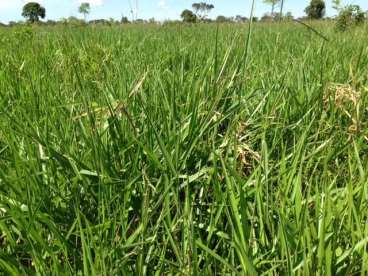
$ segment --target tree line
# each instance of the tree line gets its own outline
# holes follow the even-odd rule
[[[157,23],[154,17],[148,20],[138,19],[130,21],[127,16],[122,16],[120,21],[110,18],[109,20],[101,19],[87,21],[87,17],[91,11],[91,7],[89,3],[81,3],[77,11],[85,18],[82,20],[75,17],[64,18],[58,21],[49,20],[43,23],[39,20],[46,18],[46,10],[41,4],[34,2],[29,2],[23,6],[22,12],[22,16],[26,19],[28,23],[34,23],[51,25],[62,24],[73,24],[77,25],[90,24],[95,24],[112,25],[134,23]],[[191,9],[182,10],[181,17],[182,22],[187,23],[214,22],[224,23],[225,22],[235,22],[239,23],[249,21],[247,17],[240,15],[233,17],[227,17],[223,15],[219,15],[215,20],[209,18],[208,16],[215,6],[205,2],[192,3]],[[349,5],[343,6],[340,0],[332,0],[333,6],[337,12],[336,23],[337,28],[341,30],[345,30],[352,26],[362,24],[367,18],[367,13],[362,10],[359,5]],[[265,14],[260,18],[254,17],[253,20],[256,21],[268,22],[286,20],[293,20],[294,18],[291,12],[282,13],[282,8],[283,0],[263,0],[264,3],[270,5],[271,11]],[[304,9],[306,16],[298,19],[300,20],[311,19],[317,20],[325,18],[326,5],[324,0],[310,0],[309,5]],[[15,22],[9,22],[9,26],[20,24]],[[180,21],[170,21],[178,23]],[[280,11],[275,10],[280,9]]]
[[[338,14],[336,18],[337,22],[336,25],[340,30],[344,30],[351,26],[361,24],[367,19],[368,11],[366,13],[361,9],[359,5],[350,5],[342,6],[341,0],[332,0],[333,5]],[[181,17],[182,21],[187,23],[208,22],[214,21],[206,17],[214,8],[214,5],[203,2],[192,4],[192,10],[186,9],[181,13]],[[289,11],[284,14],[282,12],[284,0],[262,0],[265,3],[271,6],[271,13],[265,13],[259,20],[256,16],[252,19],[256,21],[268,22],[286,20],[293,20],[295,16]],[[298,19],[301,20],[320,20],[324,18],[326,13],[326,4],[324,0],[310,0],[309,4],[304,10],[306,16]],[[215,21],[218,22],[243,22],[248,20],[248,18],[239,15],[235,17],[227,17],[222,15],[218,15]],[[281,8],[279,12],[275,12],[277,8]]]

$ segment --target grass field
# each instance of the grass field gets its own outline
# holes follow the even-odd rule
[[[255,24],[247,47],[248,29],[246,25],[148,26],[81,28],[44,27],[0,29],[0,270],[6,275],[71,275],[367,275],[368,271],[368,63],[367,26],[344,33],[336,33],[332,25],[316,23],[315,28],[327,37],[328,41],[298,23],[275,24]]]

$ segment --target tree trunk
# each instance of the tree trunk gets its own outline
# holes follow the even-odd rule
[[[272,5],[272,9],[271,14],[273,18],[274,15],[275,3],[273,1]]]

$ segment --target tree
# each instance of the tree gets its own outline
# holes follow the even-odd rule
[[[338,6],[339,13],[337,17],[336,26],[340,31],[345,31],[350,27],[362,24],[364,21],[366,16],[364,12],[359,5],[348,5],[344,7]]]
[[[128,17],[124,16],[122,16],[121,20],[121,24],[126,24],[130,23]]]
[[[271,16],[273,17],[274,15],[275,7],[279,4],[281,0],[263,0],[264,3],[271,5]]]
[[[90,4],[86,2],[83,3],[82,2],[79,8],[79,13],[83,14],[84,15],[84,19],[86,22],[86,18],[87,16],[90,12]]]
[[[206,2],[202,2],[198,3],[194,3],[192,4],[192,8],[193,8],[197,17],[201,20],[205,19],[210,11],[213,9],[214,9],[214,5],[205,3]]]
[[[68,19],[64,17],[60,18],[59,22],[64,25],[67,25],[68,23]]]
[[[57,21],[53,20],[47,20],[46,23],[46,25],[52,26],[57,25]]]
[[[90,19],[89,24],[94,25],[100,25],[107,26],[111,26],[112,23],[108,20],[104,19],[94,19],[96,20],[91,20]]]
[[[237,15],[235,18],[235,21],[239,23],[245,22],[249,19],[248,18],[241,15]]]
[[[28,21],[32,23],[37,22],[38,22],[40,17],[44,19],[46,15],[46,11],[44,7],[42,7],[39,3],[31,2],[30,2],[23,6],[22,16],[28,19]]]
[[[294,17],[291,11],[288,11],[285,16],[285,18],[287,21],[291,21],[295,18]]]
[[[86,24],[85,21],[82,20],[77,18],[78,17],[72,16],[70,16],[69,18],[68,16],[67,23],[68,24],[71,26],[73,26],[77,27],[82,26]]]
[[[264,22],[269,22],[273,21],[273,15],[269,14],[270,13],[266,13],[261,17],[261,21]]]
[[[228,18],[222,15],[219,15],[218,17],[217,15],[216,22],[221,23],[229,22],[232,21]]]
[[[282,15],[280,12],[276,12],[275,14],[274,12],[273,19],[273,20],[278,21],[280,21],[286,18],[283,16]]]
[[[185,10],[181,13],[181,17],[183,21],[183,22],[190,23],[195,23],[197,20],[197,16],[191,11],[187,9]]]
[[[111,16],[108,20],[110,26],[119,24],[119,21],[116,20],[112,17]]]
[[[319,19],[323,18],[325,14],[326,8],[325,2],[322,0],[311,0],[310,4],[306,7],[305,11],[309,18],[312,19]]]
[[[133,23],[140,24],[144,24],[147,22],[143,19],[137,18],[136,21],[135,19]]]

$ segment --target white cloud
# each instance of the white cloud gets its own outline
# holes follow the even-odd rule
[[[104,0],[78,0],[78,2],[79,4],[84,3],[88,3],[92,6],[102,6],[104,4]]]
[[[167,0],[160,0],[158,3],[158,7],[162,9],[168,9],[168,5],[166,1]]]

